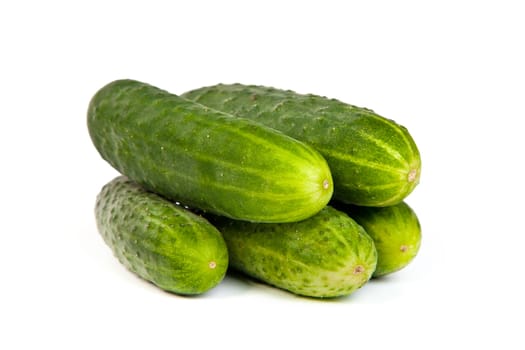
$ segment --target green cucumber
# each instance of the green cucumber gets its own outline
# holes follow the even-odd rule
[[[364,228],[369,236],[374,240],[378,255],[377,267],[373,277],[383,276],[400,270],[407,266],[415,257],[419,250],[421,242],[421,227],[417,216],[413,209],[406,202],[402,202],[395,205],[387,207],[365,207],[351,206],[343,204],[333,204],[339,209],[345,212],[350,216]]]
[[[376,267],[377,255],[373,241],[357,223],[345,214],[327,206],[316,215],[300,222],[271,224],[242,222],[221,217],[211,217],[210,221],[222,233],[228,247],[230,266],[266,283],[299,295],[320,298],[344,296],[350,294],[365,284],[371,277]]]
[[[132,272],[162,289],[173,293],[190,295],[204,293],[219,284],[225,275],[228,264],[228,251],[220,232],[204,218],[153,193],[148,192],[140,186],[123,176],[119,176],[104,186],[97,197],[95,213],[98,230],[119,261]]]
[[[386,206],[398,203],[411,193],[419,182],[421,167],[420,154],[413,139],[406,128],[367,109],[354,106],[336,100],[310,94],[304,95],[293,92],[268,87],[236,84],[228,85],[221,84],[189,91],[182,96],[210,107],[264,124],[312,146],[324,156],[330,167],[335,184],[334,197],[343,202],[366,206]]]
[[[270,128],[250,120],[238,118],[169,93],[147,84],[131,80],[117,80],[101,88],[90,101],[88,112],[88,128],[92,141],[102,157],[120,172],[148,189],[172,200],[178,200],[192,207],[236,219],[261,222],[289,222],[301,220],[314,215],[326,205],[332,196],[333,186],[330,170],[324,158],[311,147]]]

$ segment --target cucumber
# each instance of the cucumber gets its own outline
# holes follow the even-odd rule
[[[374,240],[378,255],[377,267],[372,277],[377,277],[387,275],[400,270],[407,266],[415,257],[419,251],[422,237],[421,232],[421,226],[417,216],[413,209],[404,201],[393,206],[378,208],[380,207],[365,207],[351,206],[343,204],[333,204],[339,209],[345,212],[350,216],[364,228],[369,236]]]
[[[364,206],[386,206],[398,203],[411,193],[419,181],[421,169],[420,155],[417,146],[406,128],[367,109],[354,106],[336,100],[310,94],[304,95],[293,92],[268,87],[236,84],[228,85],[220,84],[189,91],[181,96],[213,108],[245,118],[251,119],[281,131],[290,136],[311,145],[323,155],[330,166],[335,185],[334,197],[343,202]]]
[[[119,261],[135,274],[164,290],[179,294],[201,294],[211,289],[220,283],[225,275],[228,264],[228,254],[226,245],[219,231],[205,219],[153,193],[148,192],[138,185],[125,177],[119,176],[104,186],[97,197],[95,213],[98,230]]]
[[[228,247],[230,268],[231,267],[266,283],[298,295],[320,298],[325,298],[349,295],[362,286],[369,280],[376,267],[377,255],[373,241],[357,223],[345,214],[328,206],[314,216],[300,222],[271,224],[243,222],[222,217],[211,217],[210,221],[222,233]]]
[[[261,124],[217,111],[138,81],[130,80],[117,80],[101,88],[90,101],[88,112],[88,128],[92,141],[102,157],[120,172],[144,187],[169,199],[183,202],[189,206],[239,220],[262,222],[289,222],[301,220],[314,215],[326,205],[332,196],[333,186],[330,170],[324,158],[311,147]]]

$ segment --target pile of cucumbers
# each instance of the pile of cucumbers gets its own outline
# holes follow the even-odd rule
[[[420,247],[421,229],[417,216],[404,200],[418,184],[421,171],[420,155],[416,144],[406,128],[369,110],[324,97],[267,87],[237,84],[209,86],[177,95],[136,80],[116,80],[101,88],[90,101],[87,118],[89,134],[98,153],[121,174],[103,187],[97,198],[95,210],[98,230],[119,261],[137,275],[164,290],[183,295],[201,294],[219,285],[230,268],[273,286],[304,296],[326,298],[349,295],[373,278],[389,274],[404,268],[416,255]]]

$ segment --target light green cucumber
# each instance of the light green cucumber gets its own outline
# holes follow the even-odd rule
[[[216,109],[241,117],[250,119],[280,131],[312,146],[324,156],[330,166],[335,186],[334,197],[343,202],[364,206],[386,206],[398,203],[410,194],[419,182],[421,167],[420,153],[412,137],[406,128],[365,108],[357,107],[337,100],[310,94],[299,94],[292,91],[260,86],[235,84],[230,85],[221,84],[189,91],[182,96]]]
[[[226,245],[219,231],[201,216],[196,215],[184,208],[176,205],[155,194],[149,192],[121,175],[105,185],[97,197],[95,213],[98,230],[106,243],[120,262],[135,274],[164,290],[185,295],[201,294],[217,286],[225,275],[228,265],[228,254]]]
[[[289,222],[301,220],[312,216],[324,207],[332,197],[333,185],[330,170],[324,158],[310,146],[254,121],[238,118],[180,97],[144,83],[132,80],[117,80],[101,88],[90,101],[88,112],[88,129],[94,145],[104,159],[120,172],[144,187],[169,199],[181,201],[192,207],[236,219],[259,222]]]
[[[300,222],[275,224],[250,223],[219,217],[210,218],[211,222],[221,231],[228,247],[230,260],[230,266],[266,283],[299,295],[320,298],[328,298],[349,295],[362,286],[369,280],[375,270],[377,258],[375,247],[372,240],[358,224],[344,213],[327,206],[316,215]]]
[[[412,208],[404,202],[392,206],[380,208],[350,206],[342,204],[336,205],[337,208],[345,212],[350,216],[364,228],[369,236],[374,240],[378,255],[377,267],[373,277],[377,277],[390,274],[405,268],[415,257],[419,251],[422,237],[421,232],[421,226],[418,217]]]

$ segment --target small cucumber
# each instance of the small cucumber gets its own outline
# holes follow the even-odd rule
[[[189,91],[182,96],[216,109],[241,117],[250,119],[280,131],[312,146],[324,156],[330,166],[335,186],[334,197],[343,202],[366,206],[386,206],[398,203],[411,193],[419,181],[421,169],[420,154],[413,139],[406,128],[369,110],[344,103],[340,101],[310,94],[304,95],[293,92],[268,87],[236,84],[228,85],[221,84]]]
[[[228,264],[228,254],[226,245],[219,231],[205,219],[152,193],[148,192],[138,185],[121,175],[105,185],[97,197],[95,213],[98,229],[104,240],[121,263],[134,273],[164,290],[179,294],[201,294],[218,285],[225,275]]]
[[[243,222],[220,217],[213,217],[209,220],[221,231],[228,247],[230,260],[230,266],[266,283],[299,295],[321,298],[335,297],[349,295],[367,282],[375,271],[377,256],[373,241],[357,223],[345,214],[328,206],[311,218],[295,223],[268,224]]]
[[[361,225],[366,231],[370,237],[374,240],[378,255],[377,267],[373,277],[383,276],[400,270],[407,266],[415,257],[419,250],[421,242],[421,228],[420,223],[416,214],[410,206],[404,202],[401,202],[396,205],[382,208],[350,206],[342,204],[339,205],[335,204],[337,208],[345,212]]]
[[[102,157],[120,172],[149,190],[172,200],[180,201],[190,206],[235,219],[262,222],[288,222],[302,220],[315,214],[325,206],[332,196],[333,186],[330,170],[324,158],[312,148],[282,133],[250,120],[238,118],[209,108],[141,82],[130,80],[117,80],[101,88],[90,101],[88,112],[88,128],[92,141]]]

